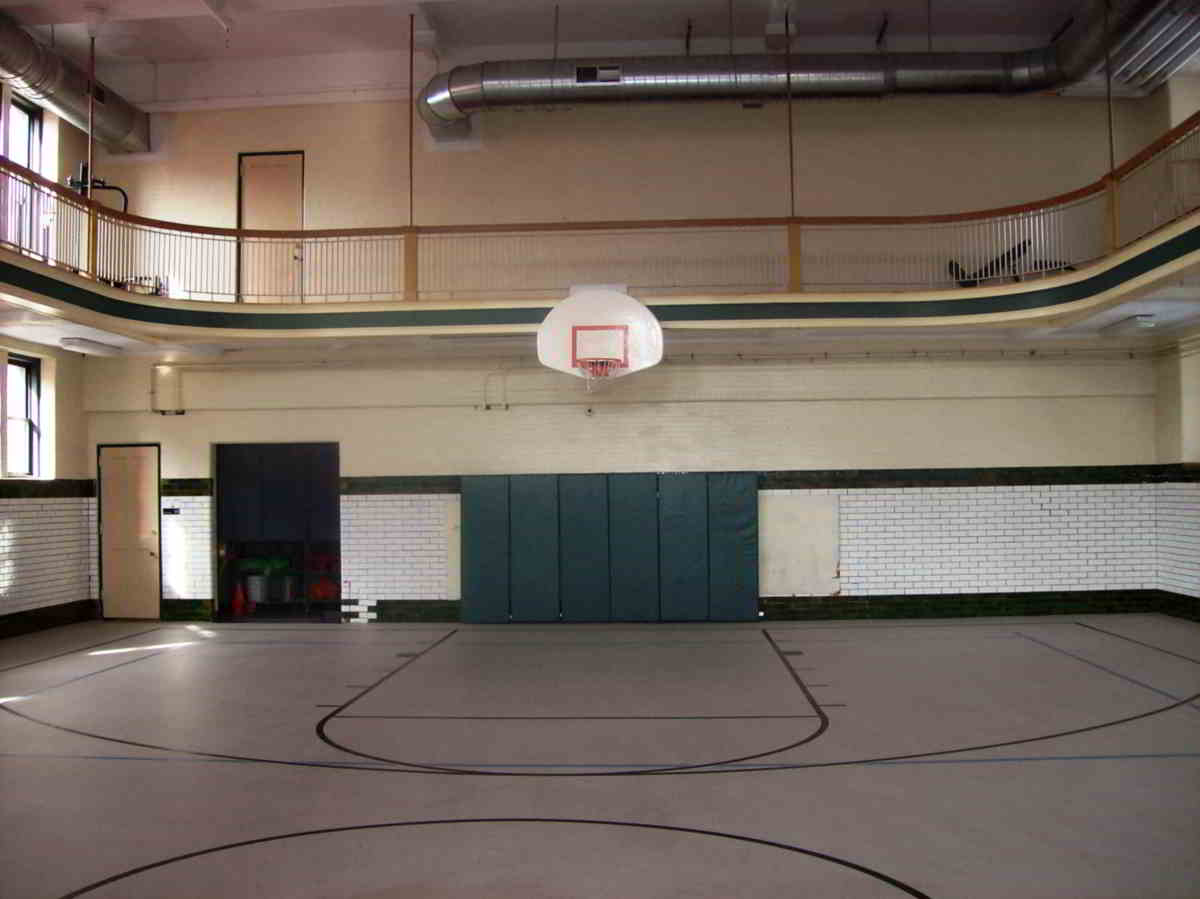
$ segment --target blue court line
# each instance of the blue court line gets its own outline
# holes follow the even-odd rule
[[[1018,636],[1081,662],[1112,675],[1122,680],[1177,702],[1182,701],[1185,697],[1175,695],[1100,664],[1084,657],[1058,647],[1037,638],[1018,632],[1014,632]],[[1188,707],[1195,711],[1200,711],[1194,704],[1189,704]]]
[[[858,762],[863,766],[933,765],[949,765],[1070,761],[1163,760],[1186,759],[1200,759],[1200,752],[1176,752],[1172,753],[1143,753],[999,757],[960,759],[919,759]],[[258,760],[193,757],[51,754],[0,752],[0,759],[130,761],[209,764],[258,764]],[[674,767],[660,764],[649,765],[561,764],[438,764],[443,767],[504,770],[532,768],[539,769],[598,769],[619,771]],[[778,769],[779,763],[745,763],[746,764],[712,765],[714,769],[734,771],[741,770]],[[352,767],[365,769],[406,770],[386,763],[358,762],[337,763],[340,768]],[[329,762],[302,762],[293,764],[325,766]]]

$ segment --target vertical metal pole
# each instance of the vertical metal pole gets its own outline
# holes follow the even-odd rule
[[[94,279],[97,275],[97,249],[98,223],[96,211],[92,199],[92,180],[94,176],[94,128],[95,106],[95,35],[90,35],[89,40],[88,120],[87,171],[84,181],[83,191],[88,210],[88,272]]]
[[[1105,37],[1105,66],[1108,156],[1109,235],[1109,250],[1114,251],[1120,246],[1119,189],[1115,173],[1115,143],[1113,113],[1110,21],[1111,0],[1106,0],[1104,17]]]
[[[788,143],[789,195],[790,199],[789,210],[789,216],[793,218],[796,214],[795,168],[794,151],[794,116],[792,86],[792,72],[790,46],[791,42],[790,27],[790,9],[785,14],[785,54],[787,70],[786,77],[786,100],[788,108]]]
[[[409,65],[409,122],[408,135],[409,151],[408,155],[409,169],[408,175],[409,189],[409,223],[410,229],[404,236],[402,243],[403,253],[404,299],[416,302],[419,298],[419,280],[418,235],[415,229],[414,133],[415,123],[414,115],[415,109],[414,84],[415,78],[415,14],[410,14]]]

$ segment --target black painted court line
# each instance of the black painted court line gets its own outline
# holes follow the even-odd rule
[[[597,720],[637,721],[698,720],[743,720],[806,719],[819,718],[819,715],[684,715],[640,716],[602,715],[580,716],[471,716],[449,715],[362,715],[344,714],[338,716],[338,720],[457,720],[498,721],[574,721]]]
[[[59,899],[72,899],[125,879],[179,862],[232,849],[312,836],[418,826],[488,824],[527,824],[590,825],[619,828],[630,828],[717,838],[783,850],[833,863],[887,884],[916,899],[933,899],[929,895],[901,881],[860,864],[828,854],[766,839],[703,829],[602,819],[511,817],[500,818],[437,819],[393,822],[314,829],[234,842],[178,855],[167,859],[133,868],[92,883],[64,895]]]
[[[24,695],[22,699],[35,697],[56,689],[130,665],[165,654],[165,649],[132,659],[126,660],[117,664],[66,680]]]
[[[1074,622],[1079,626],[1119,639],[1129,642],[1196,664],[1200,664],[1200,660],[1159,646],[1082,622]]]
[[[376,648],[385,649],[391,646],[413,643],[425,643],[429,641],[391,641],[381,642],[375,641],[315,640],[309,641],[287,640],[264,640],[260,641],[246,640],[214,640],[207,638],[208,642],[202,645],[217,646],[250,645],[257,646],[279,647],[298,646],[349,646],[363,648]]]
[[[267,764],[291,767],[376,773],[437,776],[502,776],[526,778],[553,777],[591,777],[693,775],[793,771],[903,762],[922,759],[938,759],[946,756],[1029,744],[1098,731],[1156,717],[1200,698],[1199,692],[1179,701],[1144,712],[1088,726],[1031,737],[993,743],[922,752],[821,762],[766,764],[726,768],[712,767],[696,769],[660,769],[563,774],[534,772],[495,772],[479,770],[436,769],[344,762],[303,761],[212,752],[135,741],[81,730],[47,721],[17,710],[8,704],[0,704],[0,710],[21,719],[58,731],[120,745],[189,755],[201,760]]]
[[[102,646],[110,645],[127,639],[131,639],[164,630],[175,629],[171,627],[160,626],[154,628],[126,635],[80,648],[66,651],[53,655],[31,661],[0,668],[0,674],[13,670],[61,658],[78,653],[84,653]]]
[[[1028,635],[1018,634],[1023,638],[1053,651],[1081,662],[1127,682],[1172,700],[1180,700],[1181,697],[1151,685],[1084,657]]]
[[[938,765],[953,765],[1079,761],[1184,760],[1200,759],[1200,752],[1192,751],[1173,752],[1086,754],[1031,756],[996,756],[981,758],[949,759],[945,758],[927,759],[918,758],[893,761],[866,761],[859,763],[863,766]],[[259,764],[259,760],[200,756],[196,757],[163,756],[101,755],[52,753],[22,753],[0,752],[0,758],[18,761],[31,760],[146,762],[185,764]],[[418,771],[405,772],[379,763],[359,762],[332,767],[387,773],[426,774]],[[768,770],[777,770],[777,766],[766,764],[741,764],[724,766],[720,770],[732,772]],[[298,764],[310,767],[319,767],[318,763],[282,761],[279,764]],[[658,763],[637,766],[643,768],[657,768],[662,766]],[[573,767],[605,767],[602,765],[578,765]]]
[[[812,733],[794,743],[762,752],[716,761],[644,770],[635,773],[657,773],[680,772],[702,769],[710,769],[714,766],[744,762],[790,751],[819,738],[829,728],[829,719],[774,643],[767,631],[763,629],[760,633],[778,656],[793,680],[798,686],[816,715],[818,726]],[[335,710],[320,721],[316,728],[318,737],[332,747],[359,757],[422,771],[450,774],[483,774],[503,776],[505,771],[486,771],[476,768],[461,768],[446,765],[415,762],[376,755],[356,750],[336,741],[326,733],[326,728],[329,722],[340,716],[340,710]],[[345,704],[346,708],[414,660],[410,660],[386,675],[370,688]],[[540,772],[534,776],[552,777],[575,776],[556,772]],[[628,768],[620,765],[611,765],[611,774],[628,773]],[[510,772],[515,776],[523,776],[527,772]],[[435,646],[452,636],[456,631],[448,635]]]
[[[124,746],[192,756],[201,761],[238,762],[324,770],[355,771],[371,773],[442,776],[574,777],[658,776],[750,773],[805,770],[939,759],[952,755],[1025,745],[1099,731],[1153,718],[1200,699],[1200,691],[1181,700],[1143,712],[1073,729],[991,743],[885,756],[863,757],[821,762],[765,764],[723,768],[626,770],[568,774],[533,772],[494,772],[490,771],[408,767],[392,763],[372,766],[364,763],[307,761],[213,752],[138,741],[92,732],[45,720],[18,710],[9,704],[0,704],[0,711],[29,722],[65,733]],[[824,708],[842,707],[837,704],[825,703]]]

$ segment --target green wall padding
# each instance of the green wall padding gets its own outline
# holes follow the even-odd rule
[[[709,595],[709,619],[715,621],[742,621],[757,619],[759,589],[758,574],[758,502],[756,473],[714,473],[708,475]]]
[[[462,621],[470,623],[493,623],[509,621],[509,590],[510,568],[509,541],[509,478],[504,476],[463,477],[461,489],[462,529],[461,534],[462,556]]]
[[[609,541],[608,480],[605,475],[561,475],[558,483],[560,543],[561,610],[563,621],[611,621]]]
[[[558,621],[560,613],[558,475],[519,475],[510,477],[509,489],[510,505],[509,511],[511,564],[510,587],[510,615],[513,622]]]
[[[659,598],[658,477],[653,474],[613,474],[608,476],[610,569],[611,573],[611,617],[618,621],[659,621]]]
[[[707,620],[709,615],[708,509],[707,478],[704,473],[659,475],[660,616],[664,621],[688,621]]]

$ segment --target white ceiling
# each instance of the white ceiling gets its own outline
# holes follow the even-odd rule
[[[728,44],[731,9],[734,35],[740,42],[761,43],[769,19],[782,20],[782,0],[610,0],[601,4],[588,0],[439,0],[421,3],[398,0],[209,0],[233,26],[228,33],[205,0],[0,0],[0,8],[48,42],[81,59],[85,55],[88,24],[95,24],[98,56],[102,61],[170,62],[407,49],[410,13],[417,16],[418,29],[435,32],[439,52],[459,56],[481,48],[540,45],[548,56],[553,50],[557,5],[559,44],[627,44],[631,53],[652,42],[681,53],[690,20],[695,46]],[[834,41],[846,50],[872,49],[886,10],[889,20],[889,45],[924,46],[931,37],[934,49],[964,49],[964,42],[1021,49],[1043,45],[1083,4],[1076,0],[933,0],[930,21],[926,0],[850,0],[821,4],[792,3],[791,19],[798,32],[797,44]]]

